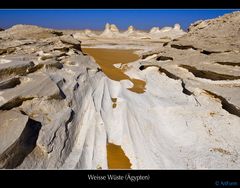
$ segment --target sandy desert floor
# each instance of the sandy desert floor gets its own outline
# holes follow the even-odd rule
[[[127,64],[131,62],[135,61],[139,59],[138,55],[133,52],[136,50],[122,49],[118,49],[98,48],[82,48],[83,52],[93,57],[98,65],[101,67],[106,76],[112,80],[118,81],[123,80],[128,80],[132,82],[134,84],[132,88],[128,88],[130,90],[137,93],[143,93],[146,85],[145,81],[133,78],[131,78],[123,72],[128,69],[128,68]],[[116,64],[121,64],[118,68],[114,66]]]

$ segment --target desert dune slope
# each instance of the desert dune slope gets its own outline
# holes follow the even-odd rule
[[[27,25],[17,25],[11,28],[0,32],[0,168],[35,169],[104,169],[115,168],[118,160],[121,166],[116,168],[149,169],[240,169],[240,138],[239,134],[240,130],[240,40],[239,36],[240,26],[240,12],[235,12],[215,19],[197,22],[192,24],[187,33],[183,32],[177,23],[174,27],[154,28],[147,34],[132,27],[121,33],[114,24],[108,24],[103,32],[98,35],[91,31],[69,33]]]

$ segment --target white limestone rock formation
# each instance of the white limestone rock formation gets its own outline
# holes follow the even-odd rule
[[[155,33],[159,33],[160,31],[159,27],[155,27],[151,28],[151,29],[149,33],[152,33],[150,34]]]
[[[164,27],[160,29],[160,32],[168,32],[172,30],[174,28],[170,27]]]
[[[107,23],[105,26],[105,31],[104,29],[103,33],[99,36],[109,38],[118,37],[119,33],[119,31],[116,25]]]
[[[84,123],[83,114],[85,114],[88,122],[88,114],[95,112],[94,105],[89,107],[90,112],[86,114],[86,106],[88,109],[88,102],[92,100],[91,96],[92,89],[98,85],[98,81],[103,77],[103,73],[98,71],[98,66],[92,61],[90,57],[83,55],[80,48],[80,42],[68,35],[60,37],[50,37],[36,40],[39,42],[18,45],[14,52],[5,52],[0,58],[0,69],[1,73],[0,82],[0,128],[1,132],[0,165],[1,168],[24,168],[31,169],[60,168],[71,152],[76,140],[81,132],[81,136],[84,132],[80,131],[83,124],[88,129],[90,125]],[[11,35],[12,31],[6,31],[3,39],[10,42],[0,43],[5,49],[9,49],[13,44],[17,43],[18,39],[9,40],[9,36],[13,38]],[[106,157],[101,158],[95,154],[97,158],[94,160],[99,164],[103,163],[102,167],[107,168]],[[21,37],[21,31],[18,32],[18,37]],[[84,157],[81,151],[77,154]],[[100,137],[104,142],[106,146],[104,137]],[[87,104],[82,106],[85,99]],[[28,31],[28,35],[34,36]],[[82,135],[81,139],[87,135]],[[80,143],[84,145],[84,140]],[[34,48],[34,51],[28,50]],[[91,120],[95,119],[94,115]],[[86,83],[85,87],[82,83]],[[81,94],[77,94],[78,90]],[[26,32],[23,32],[24,37]]]
[[[133,25],[129,26],[127,31],[130,32],[132,32],[136,29],[132,26]]]
[[[91,37],[96,37],[96,36],[91,30],[87,29],[84,31],[84,32],[86,36]]]
[[[128,29],[123,33],[126,34],[128,36],[134,33],[135,32],[135,28],[133,26],[129,26]]]
[[[137,65],[133,65],[134,68],[127,71],[128,75],[137,75],[141,78],[146,80],[147,86],[146,93],[149,92],[148,97],[141,96],[141,101],[145,101],[135,109],[140,109],[143,105],[142,116],[140,110],[130,113],[140,115],[135,120],[139,126],[137,129],[132,121],[130,131],[133,127],[135,135],[138,129],[147,132],[148,136],[144,135],[140,144],[142,149],[135,147],[130,149],[129,145],[125,143],[126,137],[123,139],[125,146],[136,163],[144,168],[167,168],[213,169],[240,168],[240,161],[238,151],[240,146],[238,134],[240,122],[240,100],[239,96],[240,72],[238,59],[240,58],[239,53],[239,36],[238,38],[240,12],[236,12],[216,19],[209,20],[201,23],[208,26],[191,26],[190,32],[177,40],[167,43],[157,51],[145,54],[143,60]],[[139,105],[130,101],[128,108]],[[142,71],[139,73],[134,72],[138,67]],[[134,155],[138,152],[141,153],[142,158],[138,160],[140,154]],[[145,102],[149,100],[149,109]],[[126,141],[135,140],[131,134],[131,139]],[[145,167],[143,163],[149,163]],[[144,138],[151,138],[150,141]]]
[[[177,38],[185,34],[186,33],[182,30],[180,25],[179,24],[175,24],[173,28],[171,27],[164,27],[160,29],[159,27],[154,27],[150,30],[149,35],[152,39],[169,38],[169,41],[173,39]]]
[[[12,39],[22,39],[20,40],[27,39],[40,39],[58,36],[62,36],[63,34],[62,32],[54,30],[31,25],[16,25],[12,27],[2,32],[1,31],[0,37],[3,36],[2,38],[5,38],[9,37]]]
[[[119,31],[116,25],[112,24],[111,24],[109,28],[110,31],[114,33],[118,33]],[[106,25],[106,27],[107,27],[107,26]]]
[[[240,169],[240,136],[240,104],[239,94],[240,90],[239,47],[239,21],[240,13],[236,12],[216,19],[206,21],[207,25],[199,27],[199,24],[192,25],[189,33],[185,34],[181,37],[166,43],[153,50],[142,54],[142,58],[129,64],[124,73],[129,76],[130,80],[114,81],[108,78],[92,58],[82,53],[80,41],[70,35],[35,38],[28,30],[29,39],[20,40],[23,29],[18,33],[14,31],[17,37],[12,36],[12,31],[3,30],[0,59],[0,168],[35,169],[108,169],[107,152],[107,143],[112,143],[120,146],[130,161],[132,169]],[[145,83],[143,92],[139,93],[128,89],[133,86],[136,79]],[[117,29],[108,25],[106,31],[113,33],[118,33]],[[181,31],[179,25],[175,25],[171,32]],[[149,50],[149,42],[140,45],[146,45]],[[111,103],[115,98],[115,108]]]
[[[173,29],[178,30],[182,29],[181,28],[180,24],[175,24],[173,28]]]
[[[189,27],[189,35],[185,36],[184,38],[184,35],[178,43],[177,41],[173,44],[177,45],[180,41],[183,47],[183,45],[187,46],[188,44],[193,46],[193,47],[198,49],[207,51],[211,53],[226,52],[230,51],[238,53],[239,51],[239,41],[237,35],[239,35],[239,28],[238,24],[240,23],[240,15],[239,11],[237,11],[231,14],[227,14],[222,17],[221,17],[214,19],[202,21],[199,21],[193,24]]]
[[[119,34],[119,37],[128,39],[129,41],[129,39],[132,40],[130,39],[134,40],[138,40],[140,41],[145,38],[148,38],[148,33],[144,32],[145,31],[136,30],[133,26],[129,26],[127,30],[124,32]]]
[[[1,113],[0,120],[1,124],[0,131],[1,136],[0,139],[1,139],[0,146],[1,144],[0,150],[1,148],[0,153],[2,153],[6,150],[19,138],[27,123],[28,119],[28,117],[20,112],[21,111],[12,110],[8,111],[5,111]]]
[[[74,38],[80,41],[81,40],[85,40],[89,39],[89,36],[84,32],[77,32],[73,34],[73,38]]]
[[[83,40],[91,40],[97,37],[97,36],[94,32],[89,29],[87,29],[83,31],[80,31],[72,33],[73,38],[74,38],[80,41]]]
[[[88,41],[89,43],[90,44],[95,43],[99,41],[99,46],[104,40],[108,40],[112,43],[115,43],[124,42],[120,39],[124,39],[124,41],[138,41],[139,42],[147,40],[157,40],[161,39],[162,42],[170,41],[171,40],[179,37],[185,34],[185,32],[181,29],[179,24],[175,24],[174,28],[168,27],[166,27],[160,30],[159,27],[154,27],[148,32],[135,29],[133,26],[129,26],[127,30],[123,32],[120,32],[116,25],[107,23],[103,32],[99,34],[94,33],[89,30],[82,32],[77,32],[73,34],[73,37],[84,42]]]

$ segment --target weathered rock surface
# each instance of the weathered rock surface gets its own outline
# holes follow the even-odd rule
[[[155,107],[161,115],[159,119],[159,127],[163,126],[158,134],[162,138],[166,136],[175,143],[169,144],[177,147],[167,154],[169,146],[166,142],[165,137],[162,141],[158,140],[162,148],[167,145],[166,150],[161,152],[155,151],[153,155],[150,159],[156,157],[155,160],[161,156],[167,168],[171,168],[172,163],[181,168],[239,168],[238,147],[238,137],[235,131],[239,129],[240,121],[240,107],[239,88],[240,82],[239,55],[239,29],[240,13],[236,12],[216,19],[198,22],[190,27],[189,33],[171,42],[167,43],[160,49],[144,54],[143,58],[138,67],[147,78],[148,82],[147,87],[152,87],[148,76],[150,73],[153,80],[158,79],[152,75],[157,73],[161,75],[162,79],[157,82],[159,91],[154,92],[154,96],[159,97],[161,92],[166,93],[161,97],[165,97],[168,92],[168,100],[171,95],[176,95],[164,110]],[[167,92],[167,88],[160,89],[161,82],[171,84],[170,80],[165,82],[163,76],[167,77],[173,81],[178,81],[180,86],[179,91],[176,90]],[[187,106],[183,105],[184,109],[178,109],[170,108],[170,104],[175,104],[174,99],[179,100],[178,104],[183,104],[180,95],[182,95],[188,98]],[[193,111],[188,113],[188,106],[192,104],[189,100],[192,96],[195,101],[196,111],[194,106],[190,107]],[[179,155],[179,161],[174,161]],[[155,141],[150,142],[155,146]],[[170,113],[172,109],[175,113]],[[164,130],[169,132],[162,133]],[[159,116],[156,114],[155,119]],[[186,131],[184,126],[185,120]],[[174,127],[179,130],[174,130]],[[155,137],[152,134],[151,138]],[[182,118],[183,122],[180,124]],[[172,155],[174,158],[170,159]],[[160,166],[164,165],[159,163]]]
[[[0,168],[15,168],[20,165],[28,154],[32,152],[32,151],[36,145],[36,139],[37,141],[39,131],[41,127],[41,123],[33,120],[29,118],[21,112],[14,110],[4,111],[0,113],[1,120],[1,128],[0,126],[1,135]]]
[[[12,145],[13,145],[20,136],[27,123],[28,119],[28,116],[22,114],[18,111],[14,110],[9,110],[11,111],[1,111],[0,117],[0,123],[1,125],[0,130],[1,138],[0,136],[1,141],[0,144],[1,142],[0,152],[1,154]]]
[[[238,94],[238,89],[240,77],[239,61],[240,56],[239,51],[239,28],[240,16],[239,11],[216,19],[198,22],[190,26],[190,32],[172,42],[167,43],[164,48],[161,48],[160,53],[155,52],[156,57],[151,59],[151,63],[147,62],[142,62],[141,65],[156,65],[161,67],[176,75],[184,81],[188,89],[198,87],[205,90],[208,90],[226,99],[230,103],[235,105],[239,110],[240,106],[240,99]],[[167,61],[163,61],[160,57],[172,57]],[[206,27],[198,26],[202,23],[208,23]]]
[[[171,27],[165,27],[160,29],[159,27],[154,27],[150,30],[149,34],[150,38],[154,39],[167,38],[174,39],[182,36],[186,33],[180,28],[182,27],[178,24],[175,24],[173,28]]]
[[[86,109],[81,107],[83,100],[90,101],[84,96],[89,93],[98,85],[98,78],[103,77],[103,73],[98,71],[98,66],[93,62],[91,58],[82,54],[79,41],[75,39],[70,35],[56,36],[57,31],[53,34],[50,30],[32,26],[16,26],[7,30],[2,36],[4,43],[0,44],[6,49],[13,46],[16,48],[14,53],[5,53],[0,56],[0,69],[1,73],[0,82],[0,115],[1,145],[0,160],[1,168],[60,168],[72,150],[81,128],[82,116],[79,111],[85,112]],[[106,158],[101,158],[100,162],[104,162],[107,169]],[[44,37],[40,38],[35,33],[44,33]],[[32,39],[21,39],[26,36]],[[89,109],[94,110],[94,105]],[[86,84],[85,88],[82,82]],[[82,93],[79,96],[78,92]],[[91,94],[88,99],[91,99]]]
[[[127,33],[129,34],[134,32],[135,30],[136,29],[132,26],[129,26],[126,32]]]
[[[107,152],[107,144],[112,143],[121,147],[131,163],[131,169],[229,169],[240,168],[240,159],[239,155],[240,145],[240,100],[239,96],[240,90],[239,47],[240,13],[236,12],[215,19],[197,22],[190,26],[189,32],[185,34],[177,23],[174,27],[154,28],[147,34],[130,27],[127,32],[121,33],[114,25],[106,24],[105,34],[100,36],[89,31],[81,34],[74,34],[55,31],[34,26],[27,26],[19,25],[1,32],[0,57],[0,168],[37,169],[108,169]],[[131,45],[136,49],[143,49],[137,52],[141,58],[124,66],[120,63],[110,67],[116,69],[122,69],[129,80],[114,81],[107,77],[94,59],[81,51],[81,43],[85,40],[92,41],[96,46],[102,42],[105,46],[111,41],[123,42],[118,45],[108,45],[112,48],[122,48],[122,44]],[[137,80],[145,83],[143,92],[139,93],[129,89],[134,86],[132,80]],[[131,40],[126,43],[121,39],[130,35]],[[169,37],[163,45],[163,37]]]
[[[101,33],[94,33],[90,30],[86,30],[81,32],[73,32],[73,36],[78,40],[81,40],[84,44],[96,46],[96,44],[102,45],[106,43],[118,45],[121,44],[132,45],[142,41],[143,42],[148,41],[153,42],[159,42],[159,43],[168,41],[168,42],[185,34],[185,32],[181,29],[179,24],[175,24],[174,27],[166,27],[160,30],[159,27],[154,27],[149,31],[151,32],[137,30],[133,26],[129,26],[127,30],[125,31],[119,31],[119,30],[116,25],[107,23],[103,32]]]
[[[210,20],[202,21],[195,23],[190,26],[188,35],[182,37],[179,41],[176,41],[172,44],[184,46],[191,45],[195,48],[201,50],[206,53],[211,53],[228,52],[230,51],[238,53],[239,49],[240,42],[238,38],[240,32],[239,27],[240,19],[240,15],[238,11],[234,13],[225,15],[225,16]]]
[[[28,39],[26,40],[33,39],[40,39],[52,37],[56,36],[60,36],[63,34],[60,32],[49,29],[42,28],[37,26],[27,25],[16,25],[8,29],[3,32],[1,32],[0,37],[2,38],[17,39],[21,40]]]
[[[103,32],[100,36],[103,37],[111,38],[114,37],[118,37],[119,33],[119,31],[116,25],[107,23],[105,26],[105,30]]]

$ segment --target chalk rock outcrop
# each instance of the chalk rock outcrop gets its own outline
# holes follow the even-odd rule
[[[62,32],[57,31],[36,26],[30,25],[16,25],[12,27],[4,31],[7,31],[5,32],[1,32],[1,33],[0,37],[5,38],[10,37],[8,38],[15,39],[21,39],[19,40],[28,39],[37,39],[46,38],[63,35]]]
[[[238,24],[240,23],[240,15],[239,11],[231,14],[228,14],[222,17],[217,18],[211,20],[199,21],[193,24],[189,27],[189,34],[186,36],[181,38],[181,40],[174,42],[173,46],[174,45],[177,45],[181,43],[181,46],[186,46],[190,44],[195,48],[203,51],[203,53],[210,53],[230,52],[230,51],[238,53],[239,49],[239,41],[237,36],[239,35],[239,28]]]
[[[111,37],[109,38],[114,37],[118,37],[119,31],[116,25],[107,23],[105,26],[105,30],[103,32],[100,36],[103,37],[107,37],[107,38]]]
[[[140,69],[139,77],[146,78],[147,82],[146,87],[146,93],[149,92],[152,94],[141,101],[149,100],[153,106],[148,108],[146,104],[142,105],[147,110],[142,112],[151,111],[146,119],[143,113],[139,122],[138,120],[139,127],[145,127],[151,140],[149,142],[142,137],[141,149],[134,148],[134,151],[143,152],[141,160],[148,161],[148,166],[163,166],[167,168],[188,168],[192,169],[207,168],[240,168],[240,160],[238,152],[240,147],[238,134],[240,122],[240,99],[238,94],[240,91],[239,87],[240,83],[239,55],[239,30],[240,12],[235,12],[215,19],[199,22],[190,26],[190,32],[179,38],[171,42],[167,43],[161,48],[155,51],[148,52],[149,55],[145,54],[141,62],[133,67]],[[134,152],[125,143],[125,147],[129,149],[128,153]],[[129,75],[137,73],[130,69],[128,72]],[[153,118],[158,126],[154,127]],[[138,104],[129,104],[129,106],[134,106]],[[140,110],[134,114],[141,114]],[[163,83],[168,83],[168,86],[164,86]],[[132,121],[131,129],[134,123]],[[137,160],[140,165],[140,160]]]
[[[185,34],[186,33],[182,30],[180,25],[179,24],[175,24],[173,28],[171,27],[164,27],[160,29],[159,27],[154,27],[150,30],[149,35],[152,39],[169,38],[170,40],[173,39],[177,38]]]
[[[140,43],[147,45],[146,52],[139,52],[141,59],[123,66],[118,64],[111,67],[110,73],[114,75],[114,69],[121,69],[127,79],[118,81],[113,80],[107,77],[103,70],[92,57],[82,53],[80,41],[71,34],[56,36],[55,31],[32,26],[34,35],[28,30],[26,35],[23,25],[19,32],[15,28],[1,32],[0,57],[0,168],[37,169],[108,169],[107,144],[111,143],[120,146],[129,160],[133,169],[240,169],[240,136],[240,100],[239,96],[240,88],[239,50],[240,46],[239,29],[240,23],[240,12],[235,12],[215,19],[198,22],[190,26],[188,33],[183,33],[178,24],[166,32],[159,31],[171,37],[179,37],[163,44],[157,43],[158,47],[149,52],[149,43]],[[115,27],[107,25],[104,32],[115,34],[119,33]],[[165,35],[153,34],[146,34],[158,41]],[[36,33],[48,33],[47,37],[34,37]],[[141,84],[141,92],[137,92],[132,88]],[[30,39],[24,37],[30,35]]]
[[[160,31],[159,27],[155,27],[151,28],[151,29],[149,33],[152,33],[150,34],[155,33],[161,32]]]
[[[86,36],[91,37],[95,37],[96,36],[91,30],[87,29],[84,31]]]
[[[179,24],[174,24],[174,28],[170,27],[166,27],[160,30],[159,27],[154,27],[148,32],[135,29],[133,26],[129,26],[127,30],[122,32],[120,32],[116,25],[107,23],[103,32],[101,34],[97,31],[86,30],[84,31],[80,31],[73,33],[73,37],[77,39],[78,40],[83,40],[84,42],[88,40],[91,44],[91,40],[104,42],[102,41],[105,40],[113,40],[112,42],[114,43],[114,39],[119,42],[123,39],[130,42],[131,40],[140,42],[145,39],[149,40],[153,40],[166,39],[164,40],[169,39],[167,41],[177,38],[185,34],[185,32],[181,29]]]
[[[89,56],[84,56],[81,51],[80,45],[80,41],[74,39],[71,35],[57,36],[48,30],[33,26],[17,26],[3,32],[2,37],[3,42],[0,46],[1,49],[6,49],[15,48],[11,53],[7,49],[0,57],[0,133],[1,137],[0,152],[0,168],[40,169],[53,168],[61,168],[65,163],[71,152],[77,151],[76,162],[72,165],[68,162],[69,168],[97,168],[98,164],[103,168],[107,168],[106,153],[97,149],[92,150],[93,153],[84,151],[87,145],[89,145],[92,132],[93,128],[100,133],[100,137],[96,139],[96,148],[101,141],[106,149],[106,142],[104,128],[100,121],[94,106],[92,95],[98,84],[104,77],[98,66],[92,60]],[[51,35],[40,37],[35,33],[46,33]],[[86,158],[93,159],[93,163],[80,158]],[[25,38],[21,38],[29,35],[31,39]],[[92,126],[84,121],[91,119],[89,122]],[[89,158],[89,154],[95,156],[94,158]],[[75,142],[81,142],[76,146]],[[90,148],[95,147],[93,143]],[[94,124],[98,125],[96,128]]]
[[[129,26],[127,31],[130,32],[132,32],[136,29],[132,26]]]
[[[133,26],[129,26],[128,28],[124,33],[128,35],[134,33],[135,32],[135,28]]]
[[[178,30],[182,29],[181,28],[180,24],[175,24],[173,29]]]

